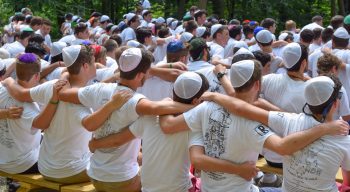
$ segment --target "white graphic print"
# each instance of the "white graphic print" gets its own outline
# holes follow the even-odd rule
[[[0,122],[0,144],[8,148],[12,148],[14,144],[14,142],[10,135],[9,131],[9,127],[8,124],[7,119],[1,119]],[[16,104],[14,99],[10,97],[8,97],[5,103],[5,108],[8,108],[12,106],[15,106]]]

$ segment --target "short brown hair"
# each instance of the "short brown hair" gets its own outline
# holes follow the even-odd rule
[[[41,17],[35,16],[31,19],[30,26],[41,25],[43,24],[43,19]]]
[[[262,68],[261,63],[259,61],[255,60],[253,60],[254,62],[254,69],[253,73],[251,77],[246,83],[239,87],[235,87],[234,90],[237,92],[246,92],[250,90],[253,86],[256,81],[260,81],[261,83],[262,74],[261,70]]]
[[[329,53],[326,53],[318,59],[317,64],[318,73],[321,74],[326,74],[330,73],[331,69],[335,66],[337,70],[342,63],[342,62],[338,57],[334,55]]]
[[[293,20],[290,20],[286,21],[285,25],[285,29],[289,31],[290,31],[294,28],[296,28],[296,24]]]
[[[36,62],[26,63],[19,60],[20,54],[16,59],[16,74],[18,79],[23,81],[27,81],[28,82],[33,76],[34,75],[40,72],[41,63],[40,62],[40,58],[34,54],[36,58]]]
[[[43,19],[42,22],[43,25],[52,26],[52,22],[48,19]]]
[[[153,62],[153,57],[152,53],[146,50],[141,48],[142,57],[140,62],[136,68],[128,72],[126,72],[120,71],[120,77],[124,79],[131,80],[135,78],[138,73],[147,73],[150,67],[152,62]]]
[[[174,52],[167,52],[167,61],[168,63],[175,62],[179,61],[180,57],[185,56],[187,56],[189,53],[189,49],[190,45],[186,43],[183,45],[186,45],[182,49],[178,51],[173,53]]]
[[[67,69],[70,75],[71,74],[75,75],[79,74],[80,71],[83,64],[87,63],[90,65],[94,65],[93,56],[93,49],[88,46],[82,45],[80,46],[82,46],[79,54],[77,59],[76,60],[71,66],[67,67]]]
[[[122,47],[118,47],[115,53],[115,57],[116,61],[118,61],[121,55],[126,49],[131,48],[130,46],[120,46]]]

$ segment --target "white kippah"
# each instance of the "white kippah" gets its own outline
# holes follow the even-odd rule
[[[78,57],[82,46],[80,45],[71,45],[73,46],[66,47],[62,49],[62,54],[64,63],[66,67],[70,67],[76,60]]]
[[[139,64],[142,58],[142,53],[140,48],[131,48],[124,50],[119,59],[119,64],[120,70],[124,72],[128,72],[134,70]]]
[[[312,78],[311,80],[307,81],[307,84],[304,91],[304,95],[306,99],[307,104],[313,106],[318,106],[325,103],[331,96],[334,90],[334,82],[328,77],[324,76],[320,76],[318,77]]]
[[[50,50],[52,58],[54,56],[56,56],[62,53],[62,49],[68,46],[67,45],[65,42],[55,42],[52,44],[51,51]]]
[[[234,57],[238,55],[246,54],[254,56],[252,52],[247,49],[243,47],[239,49],[233,56]]]
[[[235,88],[243,86],[245,83],[249,81],[253,74],[254,70],[254,61],[250,60],[242,60],[231,65],[230,74],[230,78],[232,86]]]
[[[1,59],[5,59],[10,58],[10,54],[6,49],[2,48],[0,48],[0,57]]]
[[[133,13],[130,13],[126,14],[127,23],[128,22],[136,15]]]
[[[193,36],[194,35],[188,32],[184,32],[181,34],[180,41],[183,41],[181,42],[186,43],[190,41],[192,38]]]
[[[171,27],[174,31],[179,21],[177,20],[176,20],[171,23]]]
[[[193,72],[186,72],[182,74],[176,79],[176,80],[174,84],[174,91],[177,96],[183,99],[187,99],[191,98],[196,95],[201,88],[202,86],[202,78],[197,73]]]
[[[170,17],[166,19],[166,23],[168,27],[169,26],[170,22],[175,18]]]
[[[132,47],[136,48],[141,45],[140,44],[138,41],[134,40],[129,40],[131,41],[128,41],[126,45]]]
[[[156,23],[165,23],[165,19],[163,17],[159,17],[156,19]]]
[[[100,19],[100,22],[104,22],[110,20],[109,16],[105,15],[102,15]]]
[[[248,49],[248,46],[246,42],[242,41],[236,41],[234,44],[234,48],[244,48]]]
[[[334,33],[333,35],[338,38],[345,39],[349,39],[350,37],[349,33],[347,31],[344,27],[339,27]]]
[[[266,30],[262,30],[258,32],[256,36],[256,40],[260,43],[269,43],[273,40],[272,35],[272,33],[270,31]]]
[[[281,33],[278,38],[278,40],[285,40],[285,39],[288,35],[288,33],[284,33],[286,32],[282,33]]]
[[[224,25],[221,24],[216,24],[212,26],[211,29],[211,36],[213,36],[218,30],[219,29]]]
[[[196,30],[196,36],[198,37],[202,37],[205,31],[206,31],[206,27],[198,27]]]
[[[292,68],[299,60],[301,58],[302,52],[301,46],[297,43],[288,43],[290,44],[286,45],[284,49],[282,55],[282,59],[283,57],[285,67],[288,69]]]

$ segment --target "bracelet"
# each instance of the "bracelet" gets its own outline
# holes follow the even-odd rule
[[[50,102],[48,103],[55,105],[57,105],[59,102],[59,100],[55,101],[50,100]]]
[[[169,68],[172,68],[172,63],[169,63]]]

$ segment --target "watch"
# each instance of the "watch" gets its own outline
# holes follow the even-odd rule
[[[219,80],[225,75],[226,75],[226,72],[218,72],[217,77],[218,81]]]

